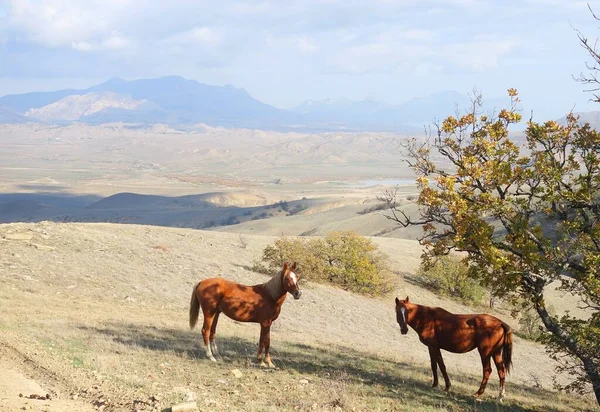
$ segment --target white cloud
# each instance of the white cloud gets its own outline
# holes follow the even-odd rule
[[[84,41],[72,42],[71,46],[73,49],[85,52],[93,51],[112,50],[121,50],[125,49],[130,45],[130,41],[126,38],[116,33],[101,41],[97,42]]]
[[[194,45],[217,46],[222,42],[223,36],[214,29],[209,27],[196,27],[183,32],[177,33],[167,38],[164,42],[168,44],[179,45]]]
[[[127,0],[122,1],[112,0],[91,0],[84,2],[61,0],[11,0],[8,18],[10,28],[20,34],[21,37],[31,42],[50,47],[68,47],[74,44],[93,43],[97,38],[108,37],[112,32],[117,31],[119,20],[123,18],[122,12],[131,2]]]
[[[300,51],[304,53],[313,53],[319,50],[319,48],[312,39],[302,37],[297,39],[297,46]]]
[[[501,40],[483,39],[462,43],[452,44],[442,47],[440,51],[442,56],[457,67],[477,71],[496,68],[499,64],[501,59],[509,55],[516,47],[517,43],[510,40]]]

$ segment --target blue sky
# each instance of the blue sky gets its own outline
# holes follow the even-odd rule
[[[455,90],[466,94],[476,86],[490,97],[504,96],[508,87],[518,88],[525,106],[535,108],[537,117],[558,117],[574,107],[576,111],[599,110],[598,104],[587,102],[592,96],[571,77],[583,71],[589,58],[578,42],[574,27],[593,39],[600,36],[600,22],[593,20],[585,2],[574,0],[277,0],[270,1],[127,0],[0,0],[0,94],[89,86],[115,76],[131,79],[175,74],[210,84],[229,84],[244,88],[261,101],[283,108],[294,106],[306,100],[345,97],[355,100],[372,99],[395,103],[445,90]],[[589,4],[600,13],[600,0]]]

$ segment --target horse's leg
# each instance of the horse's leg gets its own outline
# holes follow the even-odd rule
[[[265,357],[264,361],[269,368],[275,368],[275,365],[272,363],[269,352],[270,344],[270,329],[271,325],[269,323],[269,325],[265,327],[264,347],[265,351]]]
[[[437,362],[445,382],[445,387],[444,391],[449,392],[451,385],[449,377],[447,373],[443,358],[440,350],[439,349],[437,350],[438,354],[438,362]]]
[[[221,311],[217,311],[214,317],[210,331],[209,341],[211,346],[212,354],[218,359],[222,359],[220,354],[219,353],[215,338],[216,330],[219,317]]]
[[[266,366],[266,365],[263,361],[262,353],[264,348],[265,331],[265,327],[261,325],[261,328],[259,342],[259,346],[257,355],[257,359],[261,366]]]
[[[212,313],[207,310],[205,311],[203,307],[204,321],[202,330],[202,334],[205,346],[206,355],[211,361],[216,362],[216,360],[212,353],[210,342],[209,338],[210,338],[213,323],[214,317],[215,319],[216,312],[212,312]]]
[[[502,350],[497,350],[494,354],[494,362],[496,366],[500,382],[499,393],[498,401],[502,401],[505,393],[505,383],[506,369],[502,357]]]
[[[430,347],[428,347],[429,351],[431,364],[431,368],[433,375],[433,383],[432,387],[437,387],[438,385],[438,370],[437,361],[439,350],[440,349],[434,349]]]
[[[492,371],[491,362],[491,354],[486,354],[482,352],[481,348],[479,348],[482,363],[483,371],[483,376],[481,384],[479,389],[474,396],[478,397],[484,393],[490,375]]]

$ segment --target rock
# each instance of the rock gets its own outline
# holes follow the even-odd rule
[[[301,384],[308,384],[309,382],[309,380],[305,379],[300,379],[299,382]]]
[[[23,240],[27,241],[32,239],[33,237],[34,236],[30,233],[9,233],[11,234],[6,234],[4,237],[9,240]]]
[[[231,373],[237,378],[239,378],[243,377],[243,376],[242,372],[238,369],[233,369],[232,371],[231,369]]]
[[[185,401],[188,402],[193,402],[197,400],[197,396],[195,392],[190,392],[192,391],[188,392],[187,392],[185,396]]]
[[[171,407],[171,412],[199,412],[196,402],[185,402],[187,403],[182,403]]]
[[[36,248],[36,249],[40,250],[49,251],[53,251],[54,249],[53,247],[49,246],[32,243],[30,244]]]

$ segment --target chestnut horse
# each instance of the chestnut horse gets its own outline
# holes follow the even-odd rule
[[[259,345],[257,357],[262,366],[274,367],[269,355],[270,341],[270,329],[272,322],[278,318],[282,306],[288,293],[292,294],[295,299],[299,299],[301,295],[298,285],[299,277],[293,272],[297,269],[295,262],[290,268],[286,261],[281,272],[265,283],[252,286],[246,286],[221,278],[211,278],[200,281],[194,288],[191,299],[189,318],[190,328],[194,328],[197,322],[199,314],[199,310],[201,306],[204,317],[202,332],[207,357],[212,361],[216,361],[215,356],[219,357],[218,349],[215,340],[215,336],[218,319],[221,312],[230,318],[242,322],[255,322],[261,325]],[[264,361],[261,355],[264,348]]]
[[[500,380],[499,401],[504,398],[505,372],[509,372],[512,362],[512,332],[511,327],[493,316],[486,314],[467,314],[461,315],[453,314],[441,308],[424,306],[411,303],[407,296],[405,300],[395,299],[397,321],[400,325],[401,333],[406,335],[409,324],[417,333],[421,342],[429,348],[433,378],[433,387],[438,386],[438,379],[437,366],[441,370],[445,383],[445,391],[449,390],[451,385],[441,353],[441,349],[456,353],[465,353],[477,348],[479,352],[483,368],[483,377],[480,388],[475,394],[476,398],[484,393],[490,375],[492,371],[491,362],[492,356],[496,366]]]

